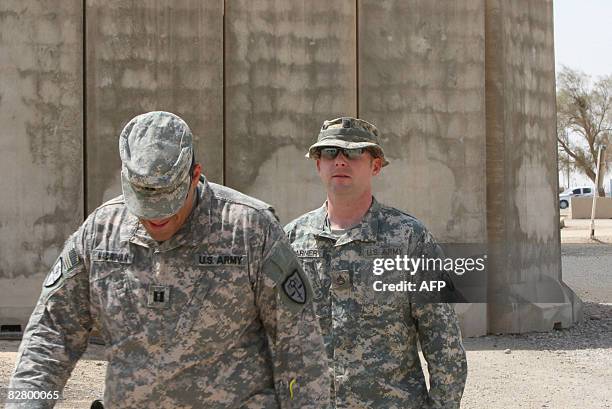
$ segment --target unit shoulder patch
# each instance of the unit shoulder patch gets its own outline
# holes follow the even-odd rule
[[[284,291],[288,298],[295,302],[299,304],[305,304],[307,300],[307,293],[306,286],[299,273],[296,268],[284,281],[282,285]]]
[[[60,256],[52,268],[45,281],[44,284],[45,287],[51,287],[57,283],[61,277],[63,273],[64,267],[63,258]]]

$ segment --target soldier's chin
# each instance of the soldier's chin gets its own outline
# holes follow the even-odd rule
[[[354,189],[353,185],[350,180],[341,180],[339,181],[333,181],[331,185],[331,189],[336,193],[340,194],[345,193],[351,193]]]
[[[174,233],[173,224],[170,219],[161,224],[156,224],[152,222],[148,221],[143,221],[143,225],[151,237],[152,238],[157,241],[163,241],[167,240],[172,237]]]

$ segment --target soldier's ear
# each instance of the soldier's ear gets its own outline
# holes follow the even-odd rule
[[[201,174],[202,172],[202,168],[200,164],[198,163],[196,163],[193,168],[192,171],[192,178],[191,183],[192,187],[196,185],[197,185],[198,182]]]
[[[372,164],[372,175],[375,176],[379,174],[382,168],[382,159],[379,157],[377,157],[373,159]]]

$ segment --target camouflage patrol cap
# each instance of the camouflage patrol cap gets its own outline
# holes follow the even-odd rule
[[[382,148],[379,141],[379,134],[378,130],[373,124],[361,119],[350,117],[342,117],[324,121],[318,136],[317,142],[310,147],[308,152],[305,156],[308,158],[314,158],[318,149],[322,147],[337,147],[350,149],[355,148],[367,148],[372,152],[374,156],[382,158],[383,166],[390,164],[386,159]]]
[[[191,180],[189,176],[193,153],[192,134],[186,123],[179,117],[169,112],[155,111],[136,116],[124,127],[119,139],[119,148],[122,164],[121,177],[124,199],[129,211],[138,217],[145,219],[161,219],[177,213],[186,200]]]

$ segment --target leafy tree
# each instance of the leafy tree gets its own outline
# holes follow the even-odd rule
[[[590,77],[582,72],[563,66],[557,77],[557,138],[559,149],[560,167],[573,166],[592,180],[595,185],[598,148],[602,146],[608,146],[612,138],[612,76],[605,76],[593,82]],[[602,160],[598,190],[600,196],[604,196],[603,185],[603,176],[611,164]]]
[[[559,145],[558,154],[558,168],[561,173],[562,171],[568,186],[559,186],[559,193],[563,192],[566,189],[570,187],[570,173],[576,171],[576,167],[574,163],[564,150]]]

